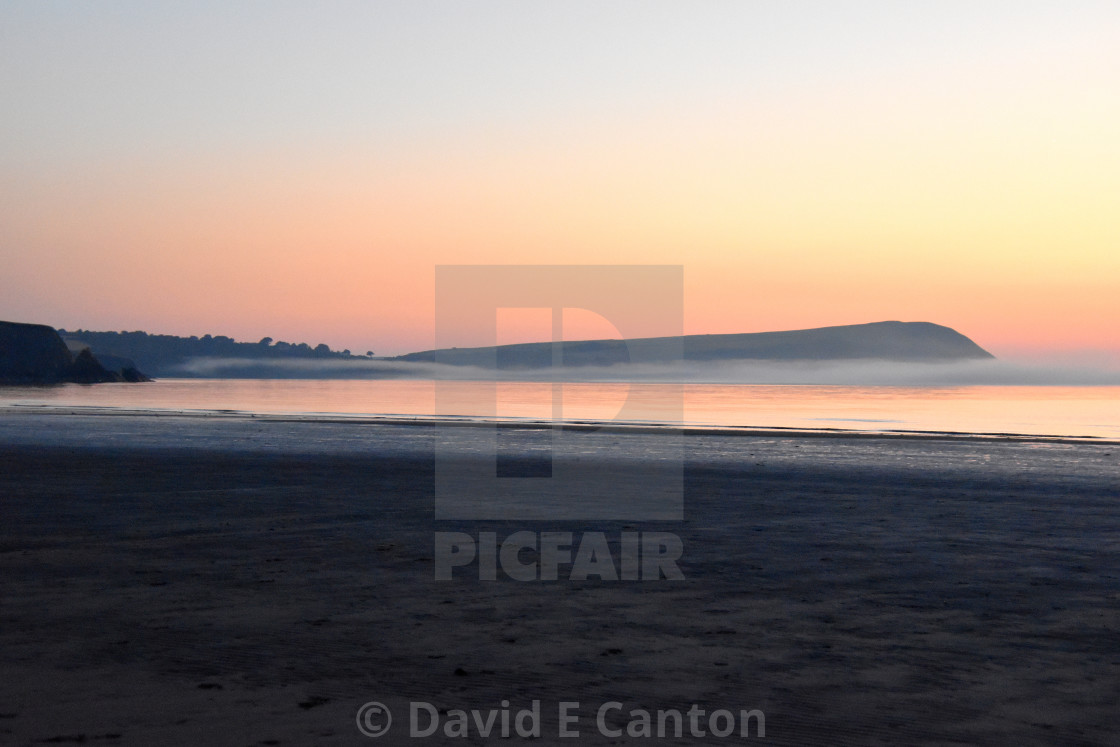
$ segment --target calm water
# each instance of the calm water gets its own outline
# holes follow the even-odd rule
[[[869,431],[942,431],[1120,438],[1120,387],[1004,386],[925,387],[683,384],[684,417],[670,405],[682,385],[605,383],[563,384],[561,414],[567,420],[619,420],[806,429],[834,428]],[[275,414],[322,414],[426,417],[447,416],[546,419],[553,417],[553,385],[536,383],[441,382],[439,406],[436,410],[436,384],[430,381],[370,380],[238,380],[166,379],[146,384],[65,385],[54,387],[0,387],[0,406],[103,407],[162,411],[223,410]]]

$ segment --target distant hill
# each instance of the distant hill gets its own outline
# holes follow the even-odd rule
[[[617,340],[566,341],[562,343],[562,361],[565,366],[602,366],[633,362],[658,363],[682,359],[697,362],[744,360],[813,361],[867,359],[926,362],[990,359],[994,357],[967,337],[950,328],[926,322],[886,322],[775,332],[708,335]],[[550,367],[553,360],[552,342],[541,342],[487,347],[439,349],[403,355],[393,359],[405,362],[436,362],[447,365],[489,367],[504,369],[532,369]]]
[[[44,325],[0,321],[0,383],[11,384],[96,383],[147,381],[147,377],[138,371],[132,361],[111,356],[96,357],[87,345],[72,351],[54,328]]]
[[[156,377],[251,378],[377,378],[428,377],[434,373],[421,364],[430,363],[487,368],[510,370],[541,370],[553,365],[552,343],[547,342],[475,348],[455,348],[412,353],[391,358],[373,358],[372,353],[356,356],[347,350],[335,351],[323,344],[275,342],[267,337],[256,343],[242,342],[223,336],[185,337],[132,332],[59,331],[73,352],[89,346],[98,358],[119,367],[130,365]],[[607,366],[625,363],[671,363],[682,359],[693,362],[750,361],[827,361],[861,359],[930,362],[993,358],[991,354],[951,328],[924,322],[882,322],[792,331],[615,340],[566,341],[562,345],[562,364],[569,367]]]
[[[211,335],[184,337],[172,335],[152,334],[143,331],[101,332],[78,329],[74,331],[60,330],[60,334],[72,345],[77,344],[91,347],[99,356],[110,355],[134,361],[139,368],[153,376],[186,377],[199,375],[189,365],[196,359],[225,359],[266,364],[271,361],[302,360],[314,361],[365,360],[368,356],[353,356],[349,350],[333,351],[325,343],[313,347],[305,343],[288,343],[267,337],[258,342],[238,342],[228,337]],[[281,373],[264,365],[258,365],[252,369],[251,376],[274,377]]]

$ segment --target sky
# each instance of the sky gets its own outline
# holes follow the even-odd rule
[[[683,267],[685,333],[753,332],[890,320],[936,322],[958,330],[1001,358],[1120,360],[1120,2],[713,2],[180,2],[9,2],[0,4],[0,319],[88,329],[280,339],[390,355],[433,346],[435,266],[445,264],[669,264]],[[484,343],[465,329],[462,345]]]

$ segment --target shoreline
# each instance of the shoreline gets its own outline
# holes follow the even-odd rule
[[[554,422],[535,419],[499,418],[488,419],[474,416],[418,416],[323,413],[261,413],[224,409],[137,409],[116,407],[32,404],[0,404],[0,417],[19,415],[161,418],[235,421],[246,422],[345,424],[440,427],[491,427],[532,430],[550,430],[556,426]],[[580,419],[559,422],[563,430],[640,434],[678,434],[686,436],[716,436],[816,438],[857,438],[960,441],[1120,445],[1120,439],[1097,436],[1052,435],[1005,432],[976,432],[890,429],[878,430],[833,428],[805,428],[774,426],[735,426],[614,421]]]

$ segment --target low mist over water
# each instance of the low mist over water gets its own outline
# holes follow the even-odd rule
[[[1028,363],[992,359],[929,363],[870,360],[836,361],[741,361],[663,364],[625,364],[545,369],[493,369],[422,362],[371,360],[288,360],[264,362],[249,359],[195,358],[179,366],[177,376],[248,378],[405,379],[534,381],[687,382],[742,384],[805,384],[863,386],[955,386],[978,385],[1032,386],[1120,386],[1120,368],[1103,364]]]

